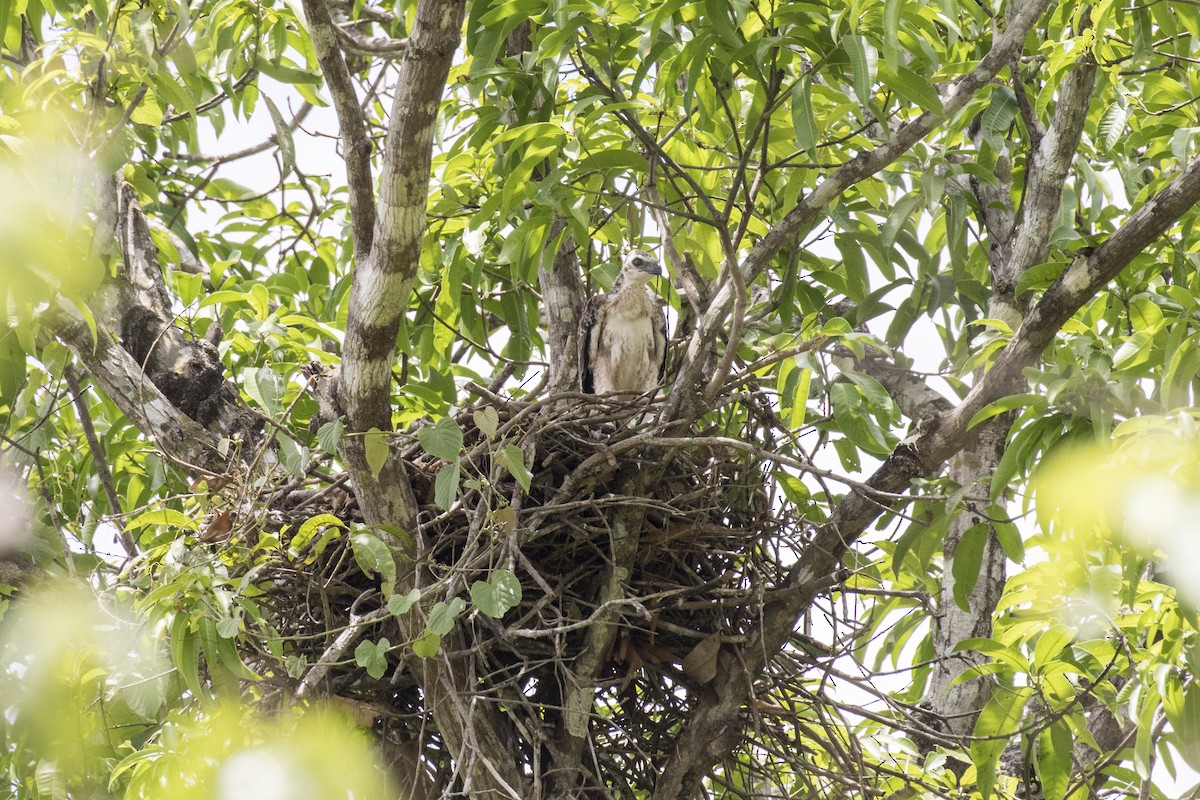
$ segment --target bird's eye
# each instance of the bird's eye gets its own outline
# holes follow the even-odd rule
[[[643,266],[643,260],[640,257],[632,259],[632,263],[635,267],[639,267]]]

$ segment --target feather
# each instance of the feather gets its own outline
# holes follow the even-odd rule
[[[647,288],[648,280],[662,272],[658,261],[643,251],[633,251],[626,259],[612,291],[590,298],[581,317],[578,337],[580,386],[585,393],[649,392],[660,382],[665,372],[666,344],[666,319],[658,300]]]

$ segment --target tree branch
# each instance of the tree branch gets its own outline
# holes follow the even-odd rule
[[[383,431],[392,430],[391,389],[395,344],[401,320],[406,311],[416,276],[424,233],[433,138],[441,96],[459,38],[464,11],[462,0],[422,0],[400,69],[389,125],[380,184],[381,189],[369,254],[358,252],[337,393],[351,434],[364,434],[373,428]],[[345,455],[367,518],[373,522],[397,525],[409,531],[416,531],[416,503],[399,457],[393,451],[381,470],[370,469],[361,435],[350,435],[344,441]]]
[[[381,467],[367,461],[365,436],[392,430],[391,385],[396,339],[413,290],[425,233],[432,151],[440,102],[459,41],[465,12],[465,0],[420,0],[397,80],[380,177],[380,194],[369,254],[358,250],[337,395],[348,422],[341,449],[367,524],[398,526],[417,538],[417,504],[398,448],[386,437],[387,455]],[[487,798],[509,797],[522,783],[510,745],[514,738],[496,709],[486,709],[473,719],[461,713],[458,702],[476,691],[463,657],[443,655],[435,661],[419,659],[411,666],[448,751],[452,755],[472,796]],[[389,537],[401,562],[401,582],[409,589],[419,580],[419,569],[414,568],[415,552],[396,538]],[[443,639],[443,649],[463,650],[457,631]],[[306,7],[321,0],[306,0]]]
[[[72,367],[68,366],[63,373],[67,383],[98,475],[110,507],[110,512],[117,525],[118,534],[117,541],[128,556],[133,556],[136,551],[133,539],[127,531],[121,518],[123,513],[119,495],[116,489],[108,461],[95,430],[83,391]]]
[[[1095,79],[1096,66],[1088,59],[1072,68],[1058,89],[1058,101],[1049,130],[1039,132],[1028,159],[1021,222],[1012,228],[1011,187],[1002,183],[997,191],[975,183],[989,231],[989,259],[993,282],[988,314],[1017,326],[1025,315],[1014,293],[1021,274],[1047,257],[1062,204],[1062,189],[1080,140]],[[991,636],[992,621],[1005,581],[1007,556],[994,533],[988,533],[975,583],[967,597],[968,610],[958,607],[955,574],[949,567],[963,538],[975,525],[989,521],[978,504],[969,503],[951,520],[943,546],[945,558],[939,606],[931,634],[936,657],[926,694],[931,713],[944,721],[945,729],[961,737],[971,733],[979,713],[991,696],[991,687],[984,680],[961,680],[962,673],[987,660],[975,652],[953,652],[954,645],[967,638]],[[991,418],[974,430],[975,441],[950,458],[949,477],[961,486],[986,488],[1006,449],[1007,437],[1015,412]]]
[[[1014,14],[1006,31],[996,38],[991,49],[970,72],[957,83],[943,100],[943,115],[927,112],[897,129],[889,141],[873,151],[865,152],[838,168],[801,200],[748,252],[741,265],[746,286],[764,270],[776,253],[789,244],[795,235],[813,224],[821,212],[848,188],[888,166],[939,125],[962,109],[1024,45],[1025,36],[1049,5],[1051,0],[1027,0]],[[667,401],[664,418],[677,418],[688,400],[707,360],[707,354],[715,341],[719,341],[737,286],[730,275],[719,287],[705,314],[700,319],[687,347],[682,368]]]
[[[561,241],[551,257],[548,250],[539,264],[539,282],[544,310],[543,318],[548,331],[547,344],[551,372],[546,394],[556,394],[573,389],[578,385],[578,351],[577,344],[579,324],[584,304],[585,290],[582,282],[576,243],[567,232],[565,222],[556,219],[547,241],[554,242]]]
[[[333,24],[332,29],[338,38],[342,49],[346,52],[364,56],[394,59],[403,57],[408,44],[408,39],[397,39],[386,37],[379,37],[367,36],[351,28],[356,22],[340,22]]]
[[[907,490],[914,478],[932,474],[953,455],[971,444],[977,433],[969,423],[982,408],[1009,394],[1020,383],[1022,370],[1037,361],[1064,323],[1137,255],[1171,227],[1200,200],[1200,161],[1198,157],[1134,214],[1094,253],[1078,258],[1055,284],[1047,290],[988,372],[956,408],[926,422],[883,463],[866,482],[873,490],[898,493]],[[817,529],[798,564],[791,570],[780,593],[766,603],[760,625],[722,685],[700,705],[684,732],[657,788],[655,798],[682,798],[701,779],[715,759],[706,744],[736,728],[743,705],[751,693],[753,676],[783,646],[801,615],[834,574],[848,548],[881,513],[881,506],[863,491],[854,490],[840,503],[828,521]]]
[[[339,122],[349,189],[349,202],[356,260],[361,263],[371,250],[376,211],[370,158],[372,149],[348,66],[337,45],[337,36],[325,0],[303,0],[303,8],[316,55],[330,92]]]
[[[166,157],[190,163],[200,163],[222,165],[269,150],[279,144],[278,135],[273,133],[264,141],[246,148],[226,154],[217,155],[182,153],[173,153]],[[295,131],[307,116],[312,108],[311,103],[305,102],[293,117],[288,126],[289,131]]]
[[[1095,84],[1096,64],[1089,58],[1068,73],[1059,88],[1054,117],[1048,130],[1031,153],[1033,163],[1025,170],[1029,177],[1010,259],[995,276],[995,292],[1012,301],[1016,283],[1029,268],[1045,261],[1059,216],[1064,183],[1074,157],[1087,116],[1090,98]]]
[[[173,405],[145,376],[139,365],[117,341],[115,335],[105,327],[97,325],[95,338],[82,316],[74,309],[58,303],[48,311],[46,317],[55,335],[65,343],[88,370],[95,382],[105,393],[140,430],[153,438],[167,457],[192,470],[199,469],[212,474],[224,473],[228,459],[220,454],[216,437]]]

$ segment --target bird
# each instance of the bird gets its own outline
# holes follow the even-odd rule
[[[652,277],[663,275],[662,264],[652,255],[642,250],[633,250],[625,257],[619,276],[610,292],[594,296],[587,302],[580,321],[579,346],[580,389],[589,394],[646,393],[657,386],[665,370],[666,344],[666,319],[656,296],[649,291],[648,284]]]

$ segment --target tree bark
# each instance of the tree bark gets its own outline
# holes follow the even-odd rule
[[[392,371],[398,334],[412,294],[425,233],[432,150],[441,99],[461,33],[465,8],[464,0],[420,0],[397,80],[380,178],[380,191],[369,255],[358,259],[350,296],[349,313],[337,394],[346,418],[343,454],[367,524],[400,527],[417,539],[417,505],[405,466],[388,432],[392,431]],[[465,649],[456,633],[444,638],[438,659],[419,663],[413,669],[441,734],[460,771],[465,789],[475,798],[519,797],[521,778],[509,745],[515,738],[496,709],[470,710],[465,707],[474,691],[462,656],[446,653]],[[419,569],[414,561],[416,553],[395,538],[390,541],[401,560],[399,590],[406,591],[419,583]],[[386,457],[376,471],[367,458],[368,436],[373,447],[386,442]],[[420,615],[412,615],[409,633],[418,632]]]
[[[363,121],[363,115],[345,58],[339,49],[336,31],[325,0],[303,0],[303,7],[315,53],[331,95],[341,134],[344,160],[346,166],[351,223],[354,237],[354,250],[357,261],[366,258],[371,249],[375,222],[375,191],[372,178],[371,162],[372,146]]]
[[[1005,414],[981,424],[976,441],[951,459],[949,475],[960,486],[969,487],[968,498],[983,492],[983,498],[958,515],[950,525],[944,547],[945,567],[932,636],[936,659],[927,694],[927,706],[951,734],[962,736],[972,733],[978,715],[992,694],[988,681],[978,678],[955,683],[963,672],[986,661],[985,656],[972,652],[952,652],[962,639],[991,636],[993,616],[1004,587],[1006,555],[994,533],[988,534],[977,580],[968,598],[968,609],[961,609],[955,599],[955,579],[951,565],[964,534],[976,524],[990,524],[978,507],[987,505],[991,477],[1005,452],[1007,434],[1013,415]],[[989,235],[988,254],[992,276],[992,294],[987,315],[1017,327],[1024,317],[1024,307],[1014,292],[1023,273],[1048,258],[1054,227],[1060,217],[1062,188],[1079,143],[1095,81],[1096,65],[1090,61],[1079,64],[1064,78],[1052,121],[1045,133],[1036,130],[1037,146],[1030,151],[1024,199],[1020,209],[1020,223],[1014,226],[1011,184],[1007,153],[1000,155],[997,186],[975,185],[981,216]],[[1003,495],[994,505],[998,513],[1007,513]]]
[[[547,389],[551,395],[578,388],[578,344],[579,324],[586,294],[581,275],[577,245],[569,234],[565,233],[566,225],[561,221],[555,221],[549,237],[550,242],[562,241],[555,250],[550,264],[539,263],[539,280],[543,309],[543,321],[547,330],[547,345],[550,374]]]
[[[95,382],[138,428],[152,437],[168,458],[191,470],[221,474],[242,447],[245,458],[254,456],[263,426],[262,418],[242,403],[236,389],[227,384],[215,354],[172,323],[175,315],[146,219],[131,186],[108,179],[100,185],[93,256],[107,262],[115,244],[122,256],[122,267],[104,282],[91,299],[94,333],[78,310],[58,301],[46,315],[55,334],[71,349]],[[162,380],[164,373],[172,379],[169,384]]]

